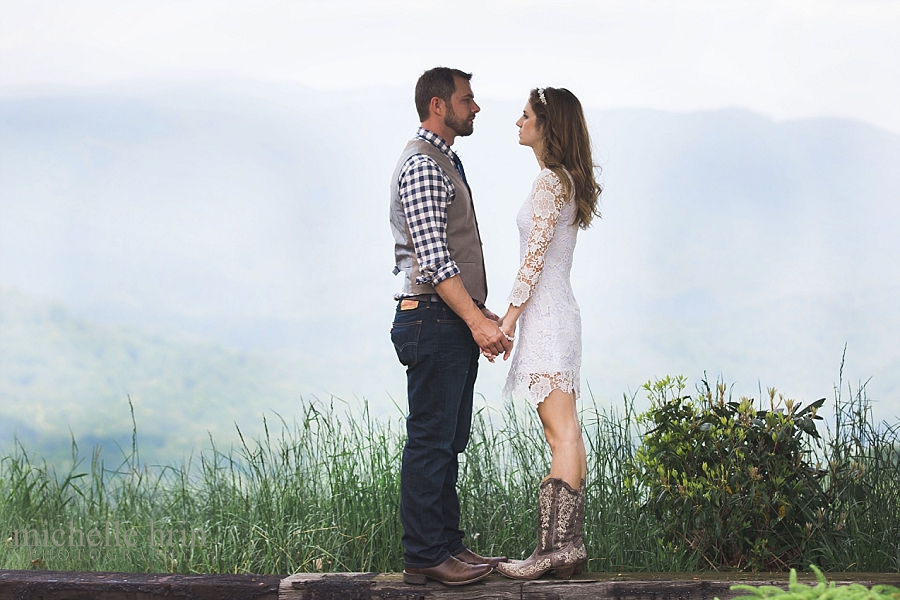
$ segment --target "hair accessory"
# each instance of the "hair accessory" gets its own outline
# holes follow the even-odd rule
[[[539,97],[539,98],[544,106],[548,105],[547,104],[547,101],[544,92],[545,88],[538,88],[537,90]]]

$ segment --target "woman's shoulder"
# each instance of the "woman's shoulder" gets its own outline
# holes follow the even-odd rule
[[[552,169],[545,167],[539,173],[536,179],[539,181],[544,180],[558,182],[559,178],[558,176]]]
[[[554,171],[549,168],[544,168],[539,173],[535,180],[535,185],[539,187],[557,189],[560,185],[560,178]]]
[[[549,168],[543,168],[540,172],[535,180],[534,185],[535,189],[546,190],[550,191],[555,195],[559,196],[563,194],[563,187],[559,175],[553,170]],[[568,176],[571,182],[571,176],[563,167],[563,171],[567,177]]]

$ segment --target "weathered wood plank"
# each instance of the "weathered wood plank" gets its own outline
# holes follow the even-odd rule
[[[490,586],[489,580],[498,579],[506,579],[498,575],[492,575],[485,580],[467,586],[447,586],[437,582],[430,581],[425,585],[411,585],[403,583],[401,574],[356,573],[352,574],[300,574],[287,577],[282,581],[279,600],[374,600],[381,599],[402,600],[429,600],[433,598],[452,600],[521,600],[520,585],[507,579],[513,585],[499,585],[499,581]]]
[[[712,600],[716,597],[727,600],[739,594],[728,589],[735,583],[779,585],[786,588],[787,574],[717,573],[692,574],[606,573],[583,574],[568,581],[545,579],[529,582],[520,582],[493,575],[471,586],[453,587],[431,582],[424,586],[404,585],[401,575],[368,573],[299,574],[284,578],[276,575],[184,575],[128,573],[86,573],[51,571],[0,571],[0,600],[154,600],[160,598],[190,600],[410,600],[562,600],[606,599],[611,600]],[[900,586],[900,574],[894,573],[827,574],[829,580],[840,584],[859,583],[869,587],[878,583]],[[800,579],[814,581],[810,574]]]
[[[161,598],[172,600],[277,600],[279,586],[282,576],[274,575],[196,575],[46,571],[40,570],[28,571],[0,570],[0,600],[155,600]]]
[[[574,599],[603,598],[615,600],[712,600],[716,597],[725,600],[737,595],[728,589],[733,582],[690,581],[671,581],[663,580],[641,581],[619,581],[583,580],[574,578],[567,582],[548,579],[524,583],[522,587],[522,600],[556,600],[561,598]]]
[[[597,599],[620,600],[712,600],[717,597],[721,600],[728,600],[742,593],[729,590],[732,584],[741,583],[758,586],[763,584],[787,587],[787,574],[718,573],[694,574],[656,574],[640,573],[618,574],[583,574],[570,580],[541,579],[529,582],[514,581],[495,574],[475,584],[458,587],[448,586],[432,581],[423,586],[404,584],[400,574],[354,573],[334,573],[330,574],[300,574],[289,576],[282,581],[279,596],[281,600],[378,600],[382,599],[403,600],[578,600]],[[886,583],[900,587],[900,574],[842,573],[827,577],[839,584],[854,582],[869,586],[880,583]],[[814,581],[812,575],[802,575],[801,580]]]

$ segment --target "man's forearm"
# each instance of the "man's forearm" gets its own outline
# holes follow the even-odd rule
[[[444,280],[435,286],[436,291],[447,305],[465,322],[472,332],[473,339],[492,362],[494,357],[503,354],[504,360],[508,358],[513,346],[500,329],[497,323],[487,318],[469,295],[460,277],[455,276]]]
[[[445,303],[471,328],[476,323],[479,318],[484,318],[484,316],[469,295],[459,276],[453,276],[442,281],[435,286],[435,290]]]

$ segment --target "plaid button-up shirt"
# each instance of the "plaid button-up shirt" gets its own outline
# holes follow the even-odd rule
[[[399,176],[399,192],[421,274],[414,283],[421,285],[429,283],[435,285],[460,273],[460,269],[450,256],[447,243],[447,207],[455,198],[456,190],[450,179],[432,158],[421,154],[415,154],[408,159],[401,168]],[[458,158],[446,141],[436,134],[420,127],[415,136],[431,143],[449,158],[452,164],[458,164]]]

